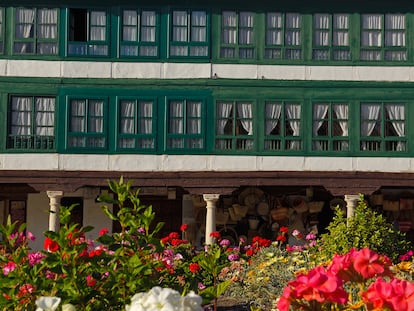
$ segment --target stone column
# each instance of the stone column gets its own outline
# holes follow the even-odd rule
[[[49,218],[49,231],[55,231],[55,232],[59,230],[59,210],[61,197],[63,196],[63,191],[48,191],[46,192],[48,196],[50,201],[49,203],[50,207]]]
[[[205,243],[206,245],[210,245],[214,243],[214,239],[210,236],[211,232],[216,231],[216,202],[217,202],[219,198],[219,194],[203,194],[203,198],[206,202],[207,203],[206,207],[207,209],[206,218],[205,239]]]
[[[347,219],[348,219],[354,216],[354,210],[356,206],[360,196],[358,195],[345,195],[344,198],[347,204]]]

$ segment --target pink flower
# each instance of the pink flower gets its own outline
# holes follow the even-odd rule
[[[239,259],[239,255],[237,254],[236,254],[232,253],[234,254],[229,254],[228,256],[228,260],[231,261],[237,261]]]
[[[228,239],[224,239],[220,241],[219,245],[225,247],[230,245],[230,241]]]
[[[29,265],[32,266],[33,266],[41,262],[41,261],[45,256],[39,252],[34,252],[36,253],[29,253],[28,256]]]
[[[3,274],[7,276],[8,274],[14,270],[15,270],[16,266],[17,265],[13,262],[9,261],[3,268]]]

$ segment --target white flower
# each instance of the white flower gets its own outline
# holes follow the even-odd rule
[[[197,295],[193,292],[190,292],[186,297],[182,297],[179,292],[169,288],[153,287],[149,292],[145,293],[139,293],[134,295],[131,300],[131,304],[126,306],[126,311],[202,311],[201,304],[201,297]]]
[[[62,311],[76,311],[76,309],[74,305],[70,304],[64,304],[62,307]]]
[[[182,297],[182,311],[203,311],[203,307],[201,306],[202,302],[202,297],[196,294],[192,291],[186,295],[187,296]]]
[[[35,303],[37,307],[36,311],[56,311],[61,301],[61,298],[57,297],[42,296],[37,299],[36,299]]]

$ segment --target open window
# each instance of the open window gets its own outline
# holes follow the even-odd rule
[[[78,56],[108,56],[109,50],[109,24],[107,12],[102,10],[71,8],[69,11],[69,32],[68,36],[69,40],[68,45],[68,55],[71,56],[77,55]]]

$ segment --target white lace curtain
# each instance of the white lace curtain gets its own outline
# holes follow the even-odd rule
[[[171,101],[169,106],[170,114],[169,129],[169,133],[181,134],[185,134],[185,129],[188,134],[201,134],[201,102],[188,102],[186,103],[182,101]],[[184,123],[187,118],[186,130],[184,126]],[[186,116],[184,116],[184,108],[188,109],[186,110]]]
[[[266,135],[270,135],[272,132],[277,126],[278,125],[281,114],[282,106],[281,104],[271,103],[273,104],[268,103],[266,106],[266,116],[269,118],[266,122],[266,130],[265,128]]]
[[[121,116],[120,127],[120,133],[137,134],[152,134],[152,115],[153,103],[149,101],[150,102],[140,102],[136,103],[135,101],[122,101],[120,107],[121,111],[120,112]],[[141,119],[137,120],[136,109],[139,109],[139,114],[140,118]]]
[[[381,106],[378,104],[363,104],[361,107],[362,120],[361,129],[361,136],[366,137],[371,135],[379,119],[380,111]]]
[[[32,97],[12,97],[12,118],[11,135],[29,135],[50,136],[54,136],[54,125],[55,99],[47,97],[37,97],[35,101],[35,107],[32,106]],[[34,114],[35,129],[33,134],[32,124],[33,114]],[[35,111],[33,111],[34,107]]]
[[[240,121],[243,128],[247,133],[247,135],[253,135],[253,128],[252,111],[252,107],[251,103],[246,103],[241,102],[237,103],[237,113],[240,118]]]
[[[301,44],[301,18],[300,14],[294,13],[287,13],[285,17],[286,18],[285,25],[286,23],[285,40],[285,45],[296,46],[302,45]]]
[[[106,37],[106,12],[104,11],[92,11],[90,14],[90,40],[95,41],[105,41]]]
[[[401,137],[405,136],[405,107],[404,105],[394,104],[387,104],[386,106],[385,104],[386,111],[393,127],[396,133],[399,137]],[[405,143],[400,141],[398,141],[396,147],[396,151],[404,151],[405,149]]]
[[[362,47],[380,47],[384,45],[387,47],[406,47],[406,37],[405,33],[406,27],[406,17],[402,14],[386,14],[384,26],[383,23],[384,16],[379,14],[362,14],[362,24],[361,43]],[[362,59],[373,60],[380,60],[380,53],[376,51],[362,51],[361,55]],[[405,59],[406,55],[405,51],[391,51],[388,57],[386,54],[386,59],[401,60]],[[383,36],[382,31],[385,27],[385,35]]]
[[[288,116],[288,121],[290,126],[292,130],[293,131],[292,136],[299,136],[300,134],[300,123],[301,107],[300,105],[292,104],[287,104],[285,107],[287,118]],[[295,150],[299,150],[301,145],[300,146],[300,141],[295,140],[290,143],[290,149]]]
[[[332,40],[332,46],[349,46],[349,35],[348,31],[349,25],[349,16],[346,14],[334,14],[332,17],[333,21]],[[314,45],[319,46],[328,46],[331,44],[329,31],[330,27],[330,22],[331,14],[314,14],[314,25],[315,29],[314,38]]]
[[[71,124],[70,128],[71,132],[92,133],[103,133],[103,101],[98,101],[92,100],[88,102],[84,100],[71,100]],[[88,120],[86,119],[88,115]]]
[[[42,39],[57,39],[58,9],[37,9],[37,38]],[[20,8],[16,8],[16,18],[15,16],[16,26],[15,33],[17,38],[26,39],[35,37],[34,28],[36,9]],[[57,54],[57,44],[47,44],[43,43],[39,45],[39,51],[40,55],[44,53]],[[28,42],[26,43],[21,43],[17,45],[19,50],[16,50],[17,53],[22,53],[33,52],[33,42]]]
[[[254,34],[253,30],[254,24],[254,14],[250,12],[241,12],[238,14],[235,12],[229,11],[225,11],[222,15],[222,43],[229,44],[254,44]],[[237,27],[239,27],[239,31],[237,33]]]
[[[173,41],[180,42],[186,42],[190,41],[195,42],[206,42],[207,38],[206,25],[207,27],[207,16],[206,12],[202,11],[193,11],[191,14],[191,21],[187,12],[188,11],[174,11],[172,19],[173,29],[172,31]],[[191,38],[188,34],[188,29],[189,23],[191,23]]]
[[[218,110],[217,127],[217,134],[219,135],[223,135],[228,121],[232,111],[233,105],[232,103],[219,103],[217,106]]]
[[[142,11],[141,16],[138,11],[132,10],[125,10],[123,13],[123,41],[131,41],[135,42],[139,40],[139,41],[144,42],[155,42],[156,30],[156,13],[153,11]],[[138,37],[138,31],[140,27],[140,32]],[[141,20],[139,25],[139,19]]]

